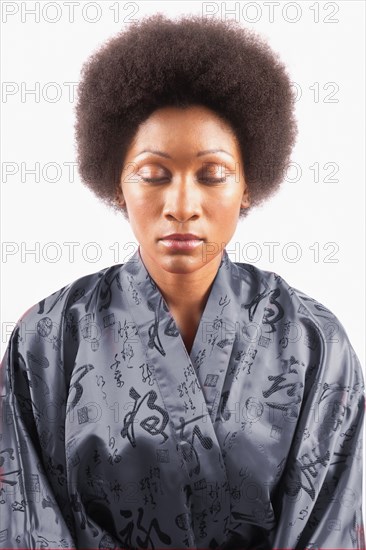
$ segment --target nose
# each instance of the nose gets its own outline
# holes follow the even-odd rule
[[[202,192],[191,176],[181,176],[175,178],[164,190],[164,201],[163,212],[164,216],[171,220],[174,219],[181,222],[184,222],[190,219],[199,217],[201,213]]]

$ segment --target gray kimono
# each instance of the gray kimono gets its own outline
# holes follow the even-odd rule
[[[244,263],[232,263],[225,249],[189,355],[168,306],[143,263],[139,248],[126,263],[115,265],[77,279],[31,307],[18,322],[11,335],[1,368],[2,409],[1,444],[0,544],[2,548],[65,548],[132,549],[136,548],[285,549],[364,549],[362,510],[362,431],[365,400],[363,370],[341,323],[326,307],[289,285],[278,274]]]

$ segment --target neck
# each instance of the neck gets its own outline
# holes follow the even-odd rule
[[[223,252],[214,257],[211,261],[201,267],[201,268],[189,273],[172,273],[163,269],[153,260],[145,252],[141,247],[139,247],[140,255],[147,270],[157,285],[167,304],[170,309],[185,314],[195,316],[199,316],[203,311],[209,295],[212,284],[219,268]]]

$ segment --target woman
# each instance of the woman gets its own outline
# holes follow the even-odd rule
[[[3,391],[1,542],[5,548],[269,548],[364,548],[361,498],[364,385],[362,369],[341,323],[327,308],[286,283],[278,274],[231,261],[224,247],[232,238],[239,218],[273,194],[279,186],[296,137],[293,96],[285,68],[259,37],[231,22],[185,17],[173,22],[159,14],[135,24],[106,43],[84,66],[78,96],[76,132],[81,179],[108,205],[121,211],[130,222],[140,246],[128,261],[77,279],[30,308],[17,323],[2,361]]]

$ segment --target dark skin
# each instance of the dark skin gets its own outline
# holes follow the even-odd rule
[[[200,320],[222,257],[223,250],[235,232],[241,208],[248,208],[250,204],[239,145],[233,129],[213,111],[203,105],[193,105],[187,108],[167,107],[158,109],[140,126],[129,147],[126,155],[117,196],[121,206],[126,209],[132,229],[140,246],[140,254],[144,264],[162,294],[177,325],[188,353],[190,353]],[[161,238],[172,233],[193,233],[202,239],[200,245],[190,250],[170,250],[161,242]],[[147,149],[156,151],[140,153]],[[227,151],[207,152],[220,149]],[[154,182],[145,181],[150,177]]]

